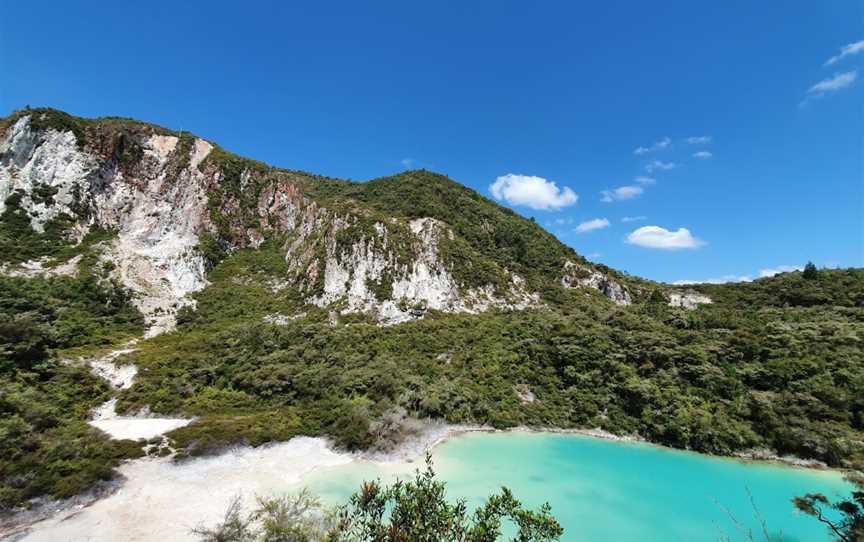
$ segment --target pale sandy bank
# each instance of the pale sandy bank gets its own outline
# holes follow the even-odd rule
[[[233,496],[241,495],[251,502],[257,494],[264,495],[283,492],[296,488],[303,478],[315,470],[352,462],[352,455],[334,452],[323,438],[298,437],[284,443],[256,448],[237,448],[218,456],[176,463],[166,458],[149,458],[132,461],[119,468],[120,472],[126,479],[115,493],[86,507],[66,510],[31,526],[25,535],[13,539],[31,542],[103,542],[127,541],[154,542],[195,540],[189,530],[202,523],[212,524],[220,520]]]

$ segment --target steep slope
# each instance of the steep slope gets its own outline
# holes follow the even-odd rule
[[[0,212],[4,212],[4,231],[0,240],[8,263],[55,266],[63,262],[58,254],[96,229],[116,233],[116,238],[105,246],[104,260],[115,263],[121,281],[137,293],[137,305],[151,320],[154,332],[170,328],[172,315],[188,300],[188,294],[206,286],[206,270],[237,249],[257,248],[267,240],[280,242],[288,266],[281,284],[295,290],[306,302],[345,313],[360,312],[373,315],[383,323],[396,323],[422,316],[428,309],[449,312],[481,312],[490,308],[515,309],[564,300],[566,287],[585,287],[598,290],[618,303],[629,304],[632,296],[618,274],[592,265],[534,224],[442,176],[420,171],[365,183],[348,183],[275,168],[235,156],[200,138],[125,119],[80,119],[52,109],[24,110],[4,120],[0,141]]]
[[[555,298],[564,278],[573,278],[566,268],[578,268],[584,270],[584,279],[596,272],[607,276],[610,284],[627,280],[622,275],[603,266],[594,266],[532,221],[524,218],[442,175],[420,170],[374,180],[367,183],[330,183],[313,187],[311,192],[324,201],[355,201],[390,216],[398,216],[410,219],[430,217],[448,224],[459,238],[459,242],[448,248],[448,258],[454,264],[460,261],[459,270],[463,283],[478,285],[501,282],[507,268],[523,277],[532,291],[542,292],[546,298]],[[608,295],[615,301],[626,305],[630,300],[622,288],[620,296]]]

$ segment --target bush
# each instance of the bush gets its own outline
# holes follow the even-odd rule
[[[199,527],[192,531],[203,542],[421,542],[494,542],[501,537],[502,521],[510,521],[517,530],[517,541],[536,542],[558,540],[564,531],[551,514],[551,508],[546,503],[537,511],[527,511],[506,487],[491,497],[469,517],[465,500],[459,500],[452,504],[447,501],[444,482],[436,480],[431,458],[427,455],[425,471],[417,471],[413,480],[396,482],[389,486],[382,486],[378,481],[364,482],[359,491],[351,496],[346,504],[333,510],[327,510],[305,490],[296,495],[258,500],[258,505],[251,513],[244,515],[239,497],[232,500],[222,522],[213,528]]]

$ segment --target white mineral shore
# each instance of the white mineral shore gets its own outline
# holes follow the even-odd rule
[[[142,542],[197,540],[190,530],[200,525],[212,526],[220,521],[231,500],[239,494],[247,505],[253,503],[255,496],[281,494],[297,490],[311,473],[357,461],[370,461],[387,464],[396,470],[421,457],[428,450],[451,437],[468,432],[491,430],[481,426],[457,426],[432,422],[426,424],[421,432],[407,439],[391,452],[354,454],[336,452],[324,438],[297,437],[287,442],[259,447],[236,447],[217,456],[176,462],[169,458],[144,458],[130,461],[118,468],[122,481],[115,492],[99,500],[86,500],[84,504],[59,509],[50,517],[25,526],[18,525],[12,540],[32,542],[51,541],[85,542],[131,541]],[[0,532],[0,536],[12,534]]]
[[[33,542],[51,541],[88,542],[128,541],[143,542],[196,540],[191,530],[199,525],[212,526],[219,522],[232,499],[240,495],[246,505],[253,504],[255,496],[276,495],[297,491],[311,473],[359,461],[385,462],[393,473],[410,472],[409,463],[417,460],[427,451],[446,440],[466,433],[499,431],[485,426],[465,426],[429,423],[424,429],[389,452],[357,454],[341,453],[334,450],[325,438],[297,437],[287,442],[259,447],[237,447],[217,456],[176,462],[169,458],[146,458],[129,461],[119,468],[122,480],[115,492],[99,500],[85,500],[85,504],[61,508],[50,517],[28,525],[18,525],[15,531],[0,532],[0,537],[12,535],[9,540]],[[599,429],[565,430],[519,427],[501,431],[554,432],[613,440],[634,442],[643,440],[636,435],[618,436]]]
[[[106,433],[113,439],[128,439],[135,440],[152,438],[189,424],[193,420],[181,418],[156,417],[147,415],[131,416],[121,416],[116,413],[117,398],[112,398],[93,410],[91,419],[88,423]],[[93,359],[88,362],[94,374],[108,381],[114,389],[121,390],[131,387],[137,374],[137,367],[131,363],[118,364],[114,362],[121,356],[134,352],[135,348],[124,348],[112,352],[100,358]],[[134,345],[136,341],[131,341],[128,346]]]
[[[18,525],[14,531],[0,532],[0,537],[6,535],[17,541],[113,542],[117,540],[143,542],[196,540],[190,530],[199,525],[212,526],[221,519],[231,500],[239,494],[248,506],[257,495],[282,494],[297,490],[312,472],[358,461],[386,463],[396,470],[421,457],[428,450],[451,437],[468,432],[490,430],[479,426],[458,426],[429,422],[420,432],[386,453],[352,454],[334,451],[325,438],[297,437],[287,442],[259,447],[236,447],[217,456],[176,462],[170,458],[145,458],[129,461],[118,469],[122,480],[116,491],[106,497],[70,507],[62,506],[51,516],[28,525]]]
[[[179,418],[168,418],[137,416],[118,416],[116,412],[116,399],[111,399],[96,409],[93,414],[93,419],[87,423],[105,432],[113,439],[128,439],[135,440],[156,437],[189,424],[192,420]]]
[[[32,542],[55,542],[174,541],[196,540],[190,530],[199,525],[213,525],[221,519],[231,500],[238,495],[254,503],[254,496],[288,492],[315,470],[341,465],[352,461],[354,456],[334,452],[323,438],[297,437],[287,442],[258,448],[237,448],[215,457],[176,462],[168,458],[148,458],[131,461],[120,467],[119,472],[126,479],[115,493],[88,506],[64,510],[50,518],[31,525],[28,532],[16,540]]]

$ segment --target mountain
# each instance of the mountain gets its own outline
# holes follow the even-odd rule
[[[358,184],[275,167],[235,155],[194,135],[124,118],[82,119],[51,109],[27,109],[0,120],[0,435],[0,507],[12,507],[43,494],[66,498],[111,477],[113,465],[144,453],[186,456],[216,452],[233,443],[261,444],[302,434],[327,436],[349,449],[385,448],[432,419],[497,427],[591,428],[708,453],[762,457],[790,454],[844,468],[864,466],[864,269],[795,271],[745,284],[673,286],[640,279],[588,261],[534,223],[442,175],[419,170]],[[143,444],[110,438],[86,422],[104,401],[128,416],[171,415],[195,420]],[[132,376],[114,389],[90,372],[126,366]]]
[[[278,240],[289,268],[283,282],[310,303],[323,307],[338,307],[341,313],[372,313],[383,323],[399,323],[417,317],[426,310],[474,313],[490,308],[519,309],[561,299],[561,288],[585,286],[626,305],[641,292],[638,282],[586,261],[531,221],[525,219],[445,177],[425,171],[413,171],[364,183],[353,183],[275,168],[228,153],[214,144],[188,134],[123,119],[82,120],[54,110],[40,109],[19,112],[5,120],[0,153],[0,212],[25,214],[34,232],[48,232],[54,242],[37,247],[15,245],[22,231],[7,231],[3,244],[20,259],[50,256],[68,241],[79,241],[93,230],[116,231],[116,239],[104,257],[117,265],[122,281],[140,296],[138,307],[149,317],[162,319],[159,329],[170,327],[170,315],[188,294],[207,286],[206,272],[228,254]]]

